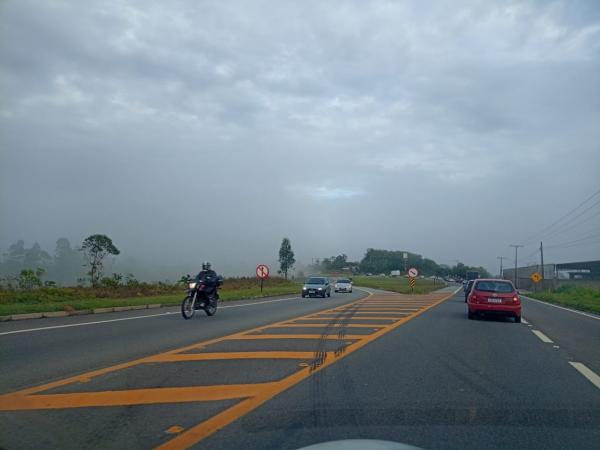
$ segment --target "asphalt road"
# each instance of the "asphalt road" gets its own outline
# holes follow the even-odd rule
[[[365,296],[365,292],[355,290],[350,294],[334,294],[326,300],[318,298],[304,299],[290,295],[259,300],[224,302],[214,317],[209,318],[201,311],[188,321],[182,319],[179,307],[175,307],[94,315],[41,319],[0,323],[0,360],[3,368],[0,377],[0,393],[23,388],[165,351],[198,341],[205,340],[293,317],[321,309],[354,301]],[[39,328],[40,330],[21,332]]]
[[[431,449],[533,448],[556,449],[597,448],[600,437],[600,389],[570,363],[580,363],[597,373],[600,320],[525,300],[523,316],[528,323],[516,324],[504,319],[467,321],[462,293],[445,300],[448,295],[403,296],[377,293],[359,300],[364,294],[338,295],[326,300],[285,299],[271,303],[241,302],[211,318],[201,317],[185,322],[177,313],[97,324],[14,333],[24,329],[90,322],[90,318],[42,320],[0,325],[0,413],[0,448],[172,448],[231,449],[296,448],[328,440],[359,438],[392,440]],[[139,316],[133,312],[92,317],[108,320]],[[13,391],[49,382],[40,389],[33,388],[11,396]],[[89,372],[112,365],[105,371]]]
[[[565,358],[571,361],[582,361],[596,373],[600,375],[600,316],[588,313],[555,306],[533,299],[526,297],[523,300],[527,320],[532,327],[541,331],[551,340],[556,341],[556,345],[560,347]]]

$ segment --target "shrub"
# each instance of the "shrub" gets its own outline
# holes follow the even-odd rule
[[[132,273],[129,273],[125,275],[125,285],[129,287],[135,287],[139,285],[140,284],[139,282]]]
[[[100,281],[100,285],[103,287],[111,288],[115,288],[121,285],[121,284],[123,277],[121,274],[113,273],[112,277],[103,277]]]
[[[28,290],[41,287],[42,285],[41,277],[45,271],[41,268],[37,268],[35,271],[31,269],[25,269],[21,270],[17,280],[18,287],[21,289]]]

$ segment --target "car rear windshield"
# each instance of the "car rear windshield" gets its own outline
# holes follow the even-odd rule
[[[350,280],[346,279],[339,279],[338,278],[337,283],[350,283]]]
[[[325,280],[322,278],[309,278],[307,282],[307,284],[325,284]]]
[[[488,292],[505,293],[509,293],[513,292],[513,286],[510,282],[494,281],[480,281],[475,285],[475,289],[481,291]]]

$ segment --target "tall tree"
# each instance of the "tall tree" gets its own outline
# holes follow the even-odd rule
[[[32,246],[32,247],[26,250],[24,255],[23,264],[25,268],[30,269],[34,269],[39,267],[43,267],[45,268],[49,266],[51,259],[50,255],[45,251],[41,247],[36,241]]]
[[[89,269],[88,275],[89,275],[92,286],[96,286],[102,275],[103,259],[108,255],[118,255],[120,252],[117,247],[113,244],[112,239],[105,235],[99,234],[88,236],[82,243],[81,251],[83,252],[86,264]]]
[[[18,240],[17,242],[10,245],[7,252],[4,255],[4,261],[2,266],[2,270],[5,275],[16,275],[23,269],[23,265],[25,253],[25,245],[23,240]]]
[[[66,238],[59,238],[56,242],[53,267],[51,273],[54,279],[61,283],[67,283],[74,282],[79,276],[82,263],[80,254],[76,250],[71,247],[70,241]]]
[[[292,249],[291,244],[289,239],[284,237],[282,241],[279,253],[280,272],[284,274],[285,279],[287,279],[288,271],[292,269],[295,263],[294,253]]]
[[[402,251],[392,251],[369,248],[360,263],[360,271],[368,273],[388,273],[393,270],[404,270],[405,267],[416,267],[422,274],[427,275],[434,273],[438,270],[437,264],[432,260],[424,258],[420,255],[414,253]],[[407,255],[407,260],[404,259],[405,252]]]

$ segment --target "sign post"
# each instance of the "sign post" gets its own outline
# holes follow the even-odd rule
[[[263,286],[264,280],[268,279],[270,271],[269,267],[268,266],[263,264],[259,264],[256,268],[256,274],[259,279],[260,279],[261,295],[263,291]]]
[[[410,279],[409,277],[409,284],[411,288],[411,294],[414,290],[414,288],[416,284],[416,279],[411,277]]]
[[[411,293],[414,292],[414,288],[416,284],[416,278],[418,277],[419,273],[418,269],[413,267],[411,267],[408,271],[409,280],[409,284],[411,288]]]

